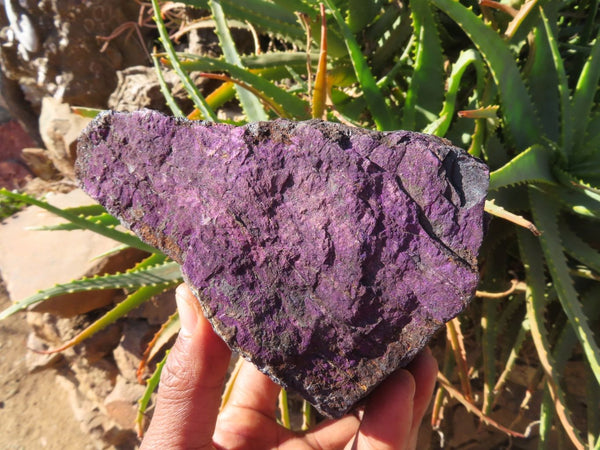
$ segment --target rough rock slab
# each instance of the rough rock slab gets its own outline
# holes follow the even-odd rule
[[[225,341],[278,383],[301,394],[326,415],[337,417],[348,411],[393,371],[407,364],[443,324],[465,309],[478,284],[477,257],[483,235],[484,205],[488,183],[488,167],[445,140],[423,134],[401,131],[380,133],[321,121],[295,122],[284,120],[251,124],[243,127],[175,119],[147,110],[129,114],[108,112],[95,119],[80,138],[76,171],[83,188],[147,242],[162,249],[182,265],[183,274],[199,298],[206,316]]]

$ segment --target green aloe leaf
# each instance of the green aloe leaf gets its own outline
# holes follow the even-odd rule
[[[592,154],[585,156],[585,159],[573,164],[569,164],[569,171],[575,179],[584,180],[587,184],[600,186],[600,130],[596,136],[590,136],[588,141],[586,139],[586,145],[593,149],[595,147],[597,150]],[[600,121],[597,123],[600,128]]]
[[[157,365],[154,372],[147,381],[146,388],[138,403],[138,410],[135,421],[137,432],[139,437],[143,436],[145,414],[148,406],[152,398],[152,395],[158,387],[162,371],[167,359],[169,352],[168,350],[164,357]]]
[[[588,121],[592,114],[595,103],[594,101],[600,80],[600,31],[582,70],[573,95],[573,115],[576,119],[575,122],[574,137],[575,141],[574,148],[575,152],[581,153],[589,155],[593,150],[598,151],[598,147],[591,147],[586,144],[586,133]]]
[[[314,11],[310,5],[310,3],[303,0],[272,0],[272,2],[282,8],[286,11],[291,12],[300,12],[304,13],[309,14]]]
[[[509,48],[496,31],[489,27],[468,8],[453,0],[431,0],[433,4],[455,21],[471,39],[486,61],[498,87],[501,104],[501,111],[505,122],[506,128],[518,149],[525,149],[541,141],[544,135],[537,113],[514,57]]]
[[[182,277],[178,263],[173,262],[169,262],[163,264],[125,273],[113,274],[80,279],[68,283],[60,284],[50,288],[42,290],[35,294],[12,305],[0,313],[0,321],[15,313],[52,297],[59,295],[85,291],[111,289],[137,289],[147,286],[155,286],[172,283],[181,283]]]
[[[534,187],[529,188],[531,206],[535,221],[542,234],[540,240],[554,286],[563,309],[576,333],[592,370],[597,381],[600,385],[600,350],[580,303],[570,275],[563,249],[558,226],[558,217],[560,209],[558,203],[549,196]]]
[[[600,220],[600,203],[587,195],[581,190],[576,190],[573,188],[566,188],[562,186],[553,186],[547,185],[543,187],[547,193],[553,196],[560,203],[562,207],[578,215],[591,219],[596,219]]]
[[[567,254],[578,261],[582,263],[600,275],[600,253],[577,235],[567,224],[561,221],[560,226],[560,236]]]
[[[494,190],[518,184],[527,183],[544,183],[555,184],[556,182],[551,169],[553,161],[553,157],[552,153],[547,147],[536,144],[522,152],[505,165],[490,174],[490,190]]]
[[[561,374],[556,371],[548,335],[544,322],[544,312],[546,308],[547,299],[545,293],[546,282],[544,273],[543,256],[538,243],[534,237],[525,231],[518,230],[519,245],[526,272],[527,282],[526,303],[529,322],[534,343],[541,363],[547,375],[547,384],[554,400],[556,412],[565,430],[576,448],[583,449],[584,445],[571,419],[571,413],[567,408],[566,396],[560,384]]]
[[[73,214],[77,215],[90,216],[98,216],[108,212],[106,210],[101,204],[94,203],[94,204],[79,206],[75,207],[63,208],[63,211]]]
[[[119,225],[120,223],[118,219],[108,213],[98,215],[85,217],[79,215],[89,222],[92,222],[105,227],[114,227]],[[81,225],[69,222],[53,225],[36,227],[30,228],[33,230],[48,231],[69,230],[79,230],[84,229]]]
[[[555,366],[558,373],[564,373],[568,360],[572,358],[578,339],[573,327],[567,322],[563,327],[555,343],[553,350],[553,358],[555,362]],[[600,316],[600,302],[597,301],[600,295],[600,285],[596,284],[581,294],[581,300],[585,313],[590,321],[596,321]],[[597,439],[600,434],[600,417],[596,408],[588,408],[588,442],[589,448],[593,448],[593,442]],[[588,405],[598,404],[597,400],[594,400],[595,395],[599,393],[600,387],[587,365],[586,368],[586,389],[588,396]],[[569,245],[565,239],[565,246]]]
[[[553,424],[555,415],[554,403],[552,399],[548,385],[545,385],[543,392],[542,402],[540,408],[539,442],[538,449],[541,450],[554,450],[554,446],[556,442],[552,435]]]
[[[288,394],[286,389],[282,389],[279,394],[279,412],[281,417],[280,422],[283,427],[287,429],[291,429],[290,412],[289,404],[288,399]]]
[[[196,107],[204,116],[205,120],[218,121],[216,114],[208,104],[206,100],[192,81],[187,72],[182,69],[181,64],[176,54],[163,20],[161,16],[161,11],[159,5],[158,0],[151,0],[154,12],[154,20],[157,26],[160,38],[170,63],[173,68],[179,77],[186,91]]]
[[[152,267],[161,265],[167,262],[169,259],[167,256],[159,252],[150,255],[146,258],[136,264],[125,272],[134,272],[147,269]]]
[[[596,450],[600,449],[600,414],[597,408],[587,407],[588,446]],[[600,386],[596,384],[592,373],[590,373],[589,367],[586,367],[585,379],[586,383],[586,400],[589,405],[595,405],[600,404]]]
[[[176,286],[179,282],[178,278],[174,280],[164,282],[158,284],[140,287],[110,310],[79,333],[74,337],[64,344],[57,348],[47,351],[49,353],[61,352],[67,349],[79,344],[123,317],[129,312],[155,296],[170,288]]]
[[[222,1],[223,7],[225,14],[229,17],[237,19],[242,21],[246,20],[256,26],[272,32],[280,36],[290,39],[300,45],[305,44],[304,33],[293,12],[272,2],[261,0],[246,0],[242,2],[231,0]],[[210,10],[210,0],[184,0],[180,3],[188,4],[199,9]],[[313,12],[312,8],[303,7],[303,12],[308,13]]]
[[[249,69],[256,69],[279,68],[286,70],[286,74],[288,75],[286,67],[291,67],[302,73],[306,73],[307,57],[306,52],[288,51],[283,52],[272,52],[249,55],[244,55],[240,57],[244,66]],[[316,65],[318,63],[319,53],[311,52],[308,57],[312,64]]]
[[[390,3],[384,4],[383,11],[364,32],[364,37],[365,41],[374,42],[380,42],[385,39],[386,35],[390,34],[392,29],[394,31],[394,24],[398,23],[398,21],[402,21],[402,14],[406,13],[406,4],[395,2],[388,2]]]
[[[463,76],[468,68],[472,66],[476,69],[476,82],[475,91],[480,99],[483,88],[484,76],[484,71],[483,62],[477,52],[471,49],[469,49],[460,53],[459,57],[453,65],[451,73],[446,83],[446,96],[439,117],[440,119],[432,123],[424,129],[424,132],[436,135],[441,137],[445,136],[455,115],[457,95],[463,80]]]
[[[28,204],[37,206],[67,220],[78,227],[92,231],[132,247],[151,253],[157,252],[157,249],[141,241],[137,236],[114,229],[112,226],[106,226],[72,213],[67,210],[60,209],[44,201],[36,199],[28,195],[9,191],[5,189],[0,189],[0,196],[5,196],[9,198],[21,201]]]
[[[244,69],[242,62],[230,33],[220,0],[210,0],[208,1],[216,26],[216,31],[225,60],[229,63],[242,69]],[[259,99],[246,89],[236,85],[237,94],[244,113],[249,121],[266,121],[268,117]]]
[[[573,351],[578,341],[577,336],[572,326],[567,322],[560,332],[553,349],[553,356],[557,369],[561,374],[564,370],[567,362],[573,355]],[[600,317],[600,302],[597,301],[598,295],[600,295],[600,285],[596,284],[589,289],[582,293],[581,298],[582,305],[589,320],[594,321]]]
[[[186,71],[192,71],[216,72],[223,71],[228,72],[232,79],[240,81],[254,88],[270,99],[293,118],[297,120],[302,120],[310,118],[308,103],[299,98],[260,76],[219,59],[185,54],[187,61],[182,64]]]
[[[415,45],[416,37],[413,32],[412,23],[410,19],[410,14],[403,14],[400,18],[400,23],[389,32],[385,34],[381,44],[378,47],[370,56],[370,65],[375,73],[380,73],[388,68],[391,61],[395,61],[396,68],[390,71],[392,75],[401,68],[408,70],[412,70],[410,64],[408,64],[408,58]],[[381,88],[381,82],[377,82]],[[403,49],[401,54],[398,52]]]
[[[527,81],[529,90],[533,101],[536,106],[540,118],[541,124],[548,139],[554,142],[560,142],[562,116],[560,111],[561,101],[557,87],[559,84],[558,75],[544,26],[540,23],[539,25],[534,27],[532,33],[533,37],[532,50],[533,54],[528,61]]]
[[[247,21],[259,30],[282,38],[294,44],[299,48],[304,49],[306,44],[306,32],[300,24],[296,15],[297,12],[307,14],[314,19],[318,14],[317,3],[307,3],[297,0],[277,0],[273,1],[259,0],[220,0],[226,16],[243,22]],[[343,39],[335,29],[329,34],[329,52],[335,58],[344,56],[345,50]],[[184,0],[183,3],[205,10],[209,8],[208,0]],[[313,31],[313,36],[318,36],[318,24]]]
[[[441,44],[437,31],[437,25],[428,0],[415,0],[410,3],[414,33],[417,38],[414,68],[403,111],[402,128],[410,130],[421,130],[438,117],[438,112],[442,109],[444,94],[444,75],[443,71],[444,61]]]
[[[595,112],[589,120],[584,138],[586,150],[573,155],[569,162],[568,166],[571,173],[578,177],[600,185],[600,172],[598,169],[600,166],[600,114]]]
[[[579,189],[587,196],[599,202],[600,202],[600,188],[591,184],[558,166],[554,166],[552,171],[555,177],[562,185],[566,187]]]
[[[388,108],[385,98],[374,77],[355,37],[348,26],[345,22],[341,14],[331,0],[324,0],[337,23],[343,35],[347,49],[351,59],[357,79],[359,83],[369,110],[378,130],[392,130],[397,128],[393,112]]]
[[[185,115],[179,107],[174,98],[164,78],[157,56],[153,54],[152,59],[156,74],[158,79],[161,92],[163,95],[168,106],[175,117],[184,117]]]
[[[357,33],[362,30],[376,18],[381,9],[380,1],[376,0],[367,1],[361,0],[348,0],[348,7],[347,22],[350,29],[353,33]]]
[[[563,160],[567,161],[573,144],[573,139],[574,131],[573,126],[575,120],[571,108],[570,95],[567,76],[561,55],[559,51],[557,39],[543,8],[540,8],[540,13],[543,24],[543,28],[551,54],[554,67],[553,68],[557,75],[558,85],[561,122],[561,133],[560,144],[558,147]]]

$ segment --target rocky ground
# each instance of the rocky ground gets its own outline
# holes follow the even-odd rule
[[[31,329],[23,316],[17,316],[9,320],[0,322],[0,351],[2,356],[0,360],[0,449],[47,449],[51,450],[76,449],[97,449],[97,440],[83,430],[74,416],[68,392],[58,384],[55,371],[48,370],[31,373],[26,365],[27,339]],[[0,286],[0,309],[4,309],[11,304],[3,283]]]

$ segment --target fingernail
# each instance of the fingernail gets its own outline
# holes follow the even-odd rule
[[[176,289],[176,293],[175,295],[179,316],[181,331],[184,335],[191,336],[195,329],[198,321],[198,311],[197,306],[190,303],[192,301],[196,302],[195,298],[189,295],[189,292],[186,292],[187,288],[183,284]]]

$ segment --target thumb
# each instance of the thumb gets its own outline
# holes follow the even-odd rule
[[[141,447],[143,449],[212,448],[212,437],[221,399],[222,388],[231,353],[227,346],[214,332],[209,322],[204,318],[197,300],[186,285],[180,285],[175,293],[180,317],[181,329],[176,342],[170,352],[162,372],[154,415]]]

